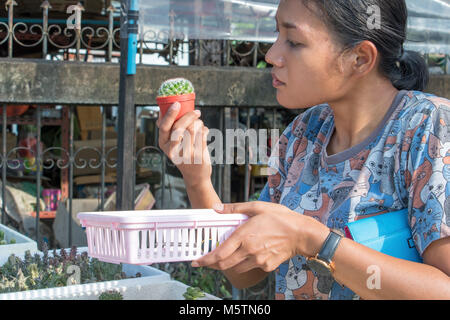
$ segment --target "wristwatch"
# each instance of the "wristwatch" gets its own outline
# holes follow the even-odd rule
[[[306,262],[310,269],[314,271],[318,276],[325,277],[332,277],[334,270],[334,264],[332,260],[338,245],[341,239],[344,235],[341,231],[334,229],[330,229],[330,232],[323,244],[321,249],[316,256],[307,258]]]

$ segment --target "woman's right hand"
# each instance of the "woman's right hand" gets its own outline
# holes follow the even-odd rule
[[[159,117],[156,124],[159,129],[159,146],[167,156],[177,167],[180,171],[187,186],[194,186],[203,182],[209,182],[211,178],[212,169],[209,152],[207,146],[207,138],[209,130],[200,119],[201,113],[198,109],[187,113],[175,122],[175,120],[180,109],[180,104],[176,101],[163,117]]]

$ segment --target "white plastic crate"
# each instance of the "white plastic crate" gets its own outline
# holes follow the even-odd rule
[[[163,262],[191,261],[201,257],[214,249],[228,238],[235,229],[245,221],[248,217],[242,214],[220,214],[211,209],[186,209],[182,210],[117,211],[109,212],[93,212],[79,213],[78,218],[82,226],[86,228],[89,255],[105,262],[144,265]]]

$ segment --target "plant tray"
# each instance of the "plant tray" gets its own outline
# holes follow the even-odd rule
[[[211,209],[186,209],[180,210],[123,211],[79,213],[78,218],[86,231],[88,246],[88,254],[104,262],[146,265],[154,263],[188,261],[197,259],[211,251],[227,239],[236,228],[247,220],[248,216],[241,214],[219,214]]]
[[[30,250],[31,254],[38,252],[37,243],[33,240],[18,232],[10,228],[9,228],[2,224],[0,224],[0,230],[5,233],[5,240],[9,243],[4,245],[0,245],[0,262],[7,259],[10,254],[14,254],[19,255],[25,253],[25,251]],[[13,244],[9,244],[10,239],[15,239],[17,243]]]
[[[151,294],[151,288],[160,283],[164,284],[172,282],[169,274],[165,272],[149,266],[141,266],[125,264],[121,267],[127,276],[134,276],[137,272],[141,273],[142,277],[83,284],[79,284],[67,286],[34,290],[22,291],[0,294],[0,300],[94,300],[98,300],[99,295],[105,291],[114,290],[120,291],[123,295],[124,299],[143,299],[147,300],[170,299],[167,295],[162,295],[155,292]],[[89,249],[87,247],[77,248],[77,253],[85,252]],[[17,255],[23,259],[23,255]],[[51,250],[48,255],[52,255]],[[42,256],[42,252],[37,253]],[[69,252],[70,248],[65,250]]]

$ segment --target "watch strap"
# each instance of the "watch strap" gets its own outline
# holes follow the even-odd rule
[[[317,258],[330,264],[334,255],[338,245],[342,237],[342,235],[335,232],[336,231],[330,230],[330,232],[323,244],[323,245],[320,251],[317,256]]]

